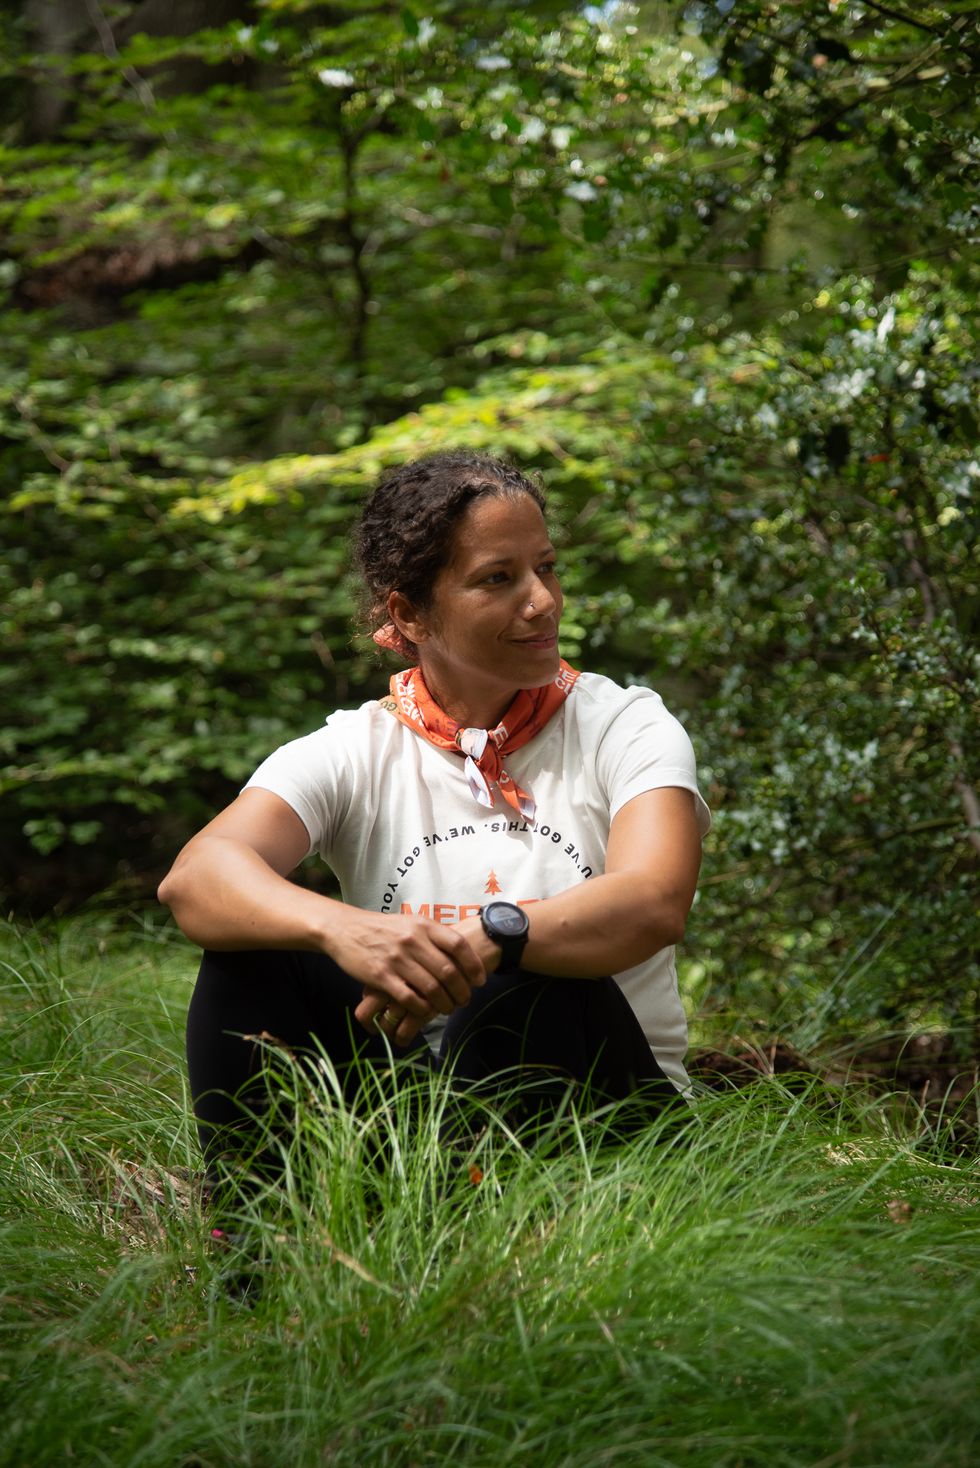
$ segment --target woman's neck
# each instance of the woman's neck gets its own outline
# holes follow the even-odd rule
[[[465,697],[459,696],[450,688],[440,682],[437,676],[422,666],[422,675],[430,695],[447,716],[463,727],[491,729],[497,726],[518,693],[518,688],[504,694],[487,692],[482,698],[478,690],[473,691]]]

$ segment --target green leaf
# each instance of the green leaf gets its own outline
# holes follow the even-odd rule
[[[591,243],[601,242],[607,238],[611,226],[608,211],[604,205],[595,206],[585,205],[583,209],[583,233],[585,240]]]
[[[507,215],[511,215],[514,209],[513,198],[510,188],[502,183],[489,183],[488,188],[488,194],[491,202],[498,211]]]

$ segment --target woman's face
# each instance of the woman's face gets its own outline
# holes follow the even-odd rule
[[[486,496],[473,502],[456,529],[450,561],[436,577],[430,607],[416,615],[409,634],[418,645],[423,675],[435,699],[460,722],[468,721],[486,728],[497,721],[519,689],[541,687],[551,682],[559,672],[558,628],[563,604],[555,567],[555,554],[539,507],[530,496]]]

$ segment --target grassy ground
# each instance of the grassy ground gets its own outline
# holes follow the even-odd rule
[[[372,1125],[356,1121],[336,1103],[327,1074],[314,1084],[286,1072],[283,1095],[298,1128],[286,1186],[251,1222],[264,1288],[251,1305],[231,1297],[222,1282],[229,1261],[210,1252],[182,1081],[182,1027],[193,957],[180,940],[132,921],[122,933],[88,922],[46,936],[7,931],[0,1003],[0,1152],[2,1156],[0,1463],[264,1468],[462,1463],[497,1465],[732,1465],[973,1465],[980,1433],[980,1246],[978,1166],[931,1131],[893,1122],[888,1106],[781,1078],[701,1101],[682,1141],[653,1131],[627,1145],[601,1147],[602,1126],[570,1120],[565,1149],[554,1157],[524,1149],[492,1118],[477,1142],[447,1159],[437,1146],[438,1089],[422,1123],[380,1100]],[[371,1134],[385,1136],[391,1162],[380,1175],[365,1162]]]

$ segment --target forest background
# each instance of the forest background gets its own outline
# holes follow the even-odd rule
[[[980,1247],[976,1151],[980,1049],[976,450],[976,5],[820,0],[579,5],[421,0],[0,0],[0,640],[0,1304],[0,1468],[69,1463],[104,1468],[419,1468],[449,1463],[486,1468],[806,1468],[911,1462],[926,1468],[974,1468],[980,1432]],[[560,537],[570,661],[660,690],[691,731],[715,822],[678,972],[693,1022],[695,1105],[620,1144],[616,1119],[574,1104],[541,1146],[516,1135],[504,1104],[447,1148],[445,1076],[396,1090],[372,1067],[363,1110],[344,1106],[329,1066],[302,1068],[266,1037],[284,1176],[216,1238],[186,1091],[183,1032],[196,954],[152,896],[182,840],[230,798],[269,749],[384,688],[389,670],[357,628],[347,535],[369,487],[388,464],[460,444],[504,454],[543,476]]]
[[[153,0],[33,0],[0,8],[3,335],[0,347],[0,608],[0,868],[6,908],[22,917],[145,903],[184,838],[226,801],[269,749],[383,688],[388,672],[355,627],[347,534],[367,489],[385,466],[430,449],[469,444],[541,471],[564,542],[565,656],[617,679],[655,685],[691,729],[715,822],[685,952],[684,989],[702,1019],[749,1036],[780,1034],[805,1052],[828,1039],[939,1028],[961,1062],[980,1054],[976,864],[980,841],[976,731],[976,359],[968,325],[976,287],[975,111],[979,37],[973,5],[827,0],[582,5]]]

